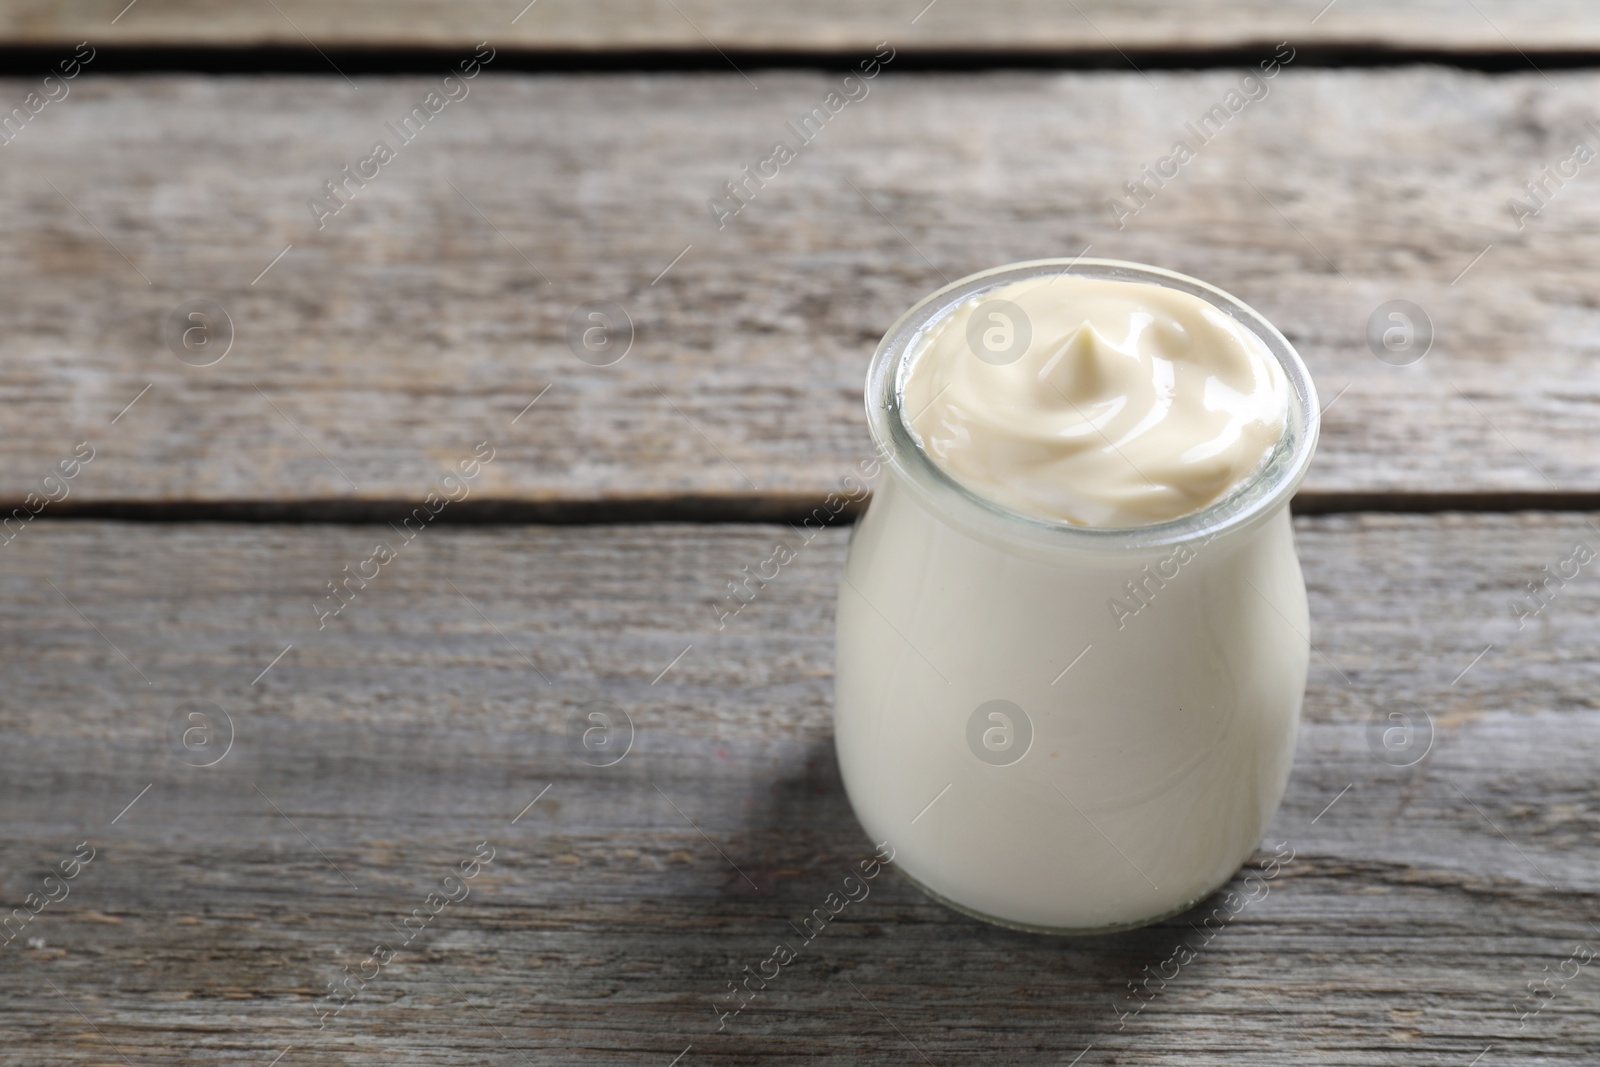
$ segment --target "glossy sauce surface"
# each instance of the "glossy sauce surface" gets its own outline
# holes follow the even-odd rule
[[[1172,519],[1198,510],[1227,494],[1261,465],[1284,433],[1289,389],[1284,373],[1261,340],[1225,313],[1189,293],[1145,283],[1057,275],[1012,283],[969,298],[931,325],[918,342],[901,380],[902,407],[921,447],[947,474],[987,499],[1026,514],[1095,527],[1134,527]]]

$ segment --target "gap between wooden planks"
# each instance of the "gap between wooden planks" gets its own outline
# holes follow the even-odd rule
[[[781,50],[839,52],[890,39],[915,49],[1007,53],[1216,49],[1288,40],[1374,52],[1423,48],[1485,53],[1600,48],[1600,18],[1584,6],[1553,0],[1480,0],[1466,9],[1419,0],[1295,0],[1211,0],[1198,4],[1088,0],[1064,6],[1045,0],[993,0],[981,4],[934,0],[816,0],[790,5],[752,5],[723,0],[679,0],[669,5],[640,0],[477,0],[463,3],[444,0],[339,0],[280,0],[271,5],[239,5],[220,0],[93,0],[64,7],[45,0],[18,0],[0,14],[0,42],[48,46],[83,40],[148,47],[209,46],[347,50],[468,46],[488,37],[498,44],[588,55],[630,51]]]

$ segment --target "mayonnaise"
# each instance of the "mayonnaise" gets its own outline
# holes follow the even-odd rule
[[[897,870],[946,903],[987,920],[1047,932],[1095,932],[1142,924],[1191,906],[1226,883],[1257,847],[1284,793],[1292,761],[1309,656],[1310,618],[1287,505],[1317,442],[1315,386],[1286,338],[1246,305],[1200,281],[1131,263],[1059,260],[1010,265],[964,279],[924,299],[889,329],[869,372],[866,409],[885,472],[852,536],[837,607],[834,740],[846,793],[869,838],[894,848]]]
[[[1131,527],[1178,518],[1221,498],[1258,468],[1284,433],[1289,383],[1260,338],[1224,312],[1188,293],[1155,285],[1057,274],[1004,285],[968,298],[927,329],[901,386],[911,428],[925,452],[946,472],[983,497],[1027,514],[1095,527]]]

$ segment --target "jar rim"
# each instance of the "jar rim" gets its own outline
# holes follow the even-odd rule
[[[1298,353],[1278,329],[1256,310],[1218,287],[1172,270],[1126,261],[1077,257],[1041,259],[1002,265],[953,281],[918,301],[890,327],[877,348],[868,372],[865,395],[869,427],[877,453],[923,500],[977,528],[1044,547],[1116,551],[1156,548],[1204,540],[1263,521],[1285,504],[1306,475],[1319,436],[1320,412],[1314,381]],[[1184,515],[1155,523],[1122,527],[1096,527],[1030,514],[989,499],[950,475],[924,451],[903,409],[905,374],[926,335],[961,303],[976,294],[1055,272],[1059,275],[1157,285],[1196,296],[1248,329],[1266,345],[1292,387],[1283,434],[1255,471],[1217,500]]]

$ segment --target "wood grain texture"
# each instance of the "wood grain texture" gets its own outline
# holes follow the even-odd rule
[[[1083,0],[1066,6],[1045,0],[994,0],[963,4],[917,0],[810,0],[802,4],[763,4],[710,0],[542,0],[525,11],[526,0],[339,0],[279,0],[273,5],[234,4],[213,0],[136,0],[80,0],[66,5],[42,0],[13,0],[0,13],[0,38],[9,43],[67,43],[85,39],[130,45],[305,46],[308,39],[325,48],[468,46],[487,37],[508,47],[597,52],[621,49],[835,51],[865,47],[887,38],[923,50],[1042,52],[1073,50],[1223,48],[1288,38],[1309,44],[1408,49],[1576,49],[1600,47],[1600,16],[1575,0],[1477,0],[1476,11],[1439,0],[1342,0],[1330,6],[1325,0],[1214,0],[1200,5],[1164,0]]]
[[[1587,570],[1520,632],[1506,606],[1527,579],[1597,533],[1592,515],[1340,516],[1297,520],[1317,645],[1290,794],[1269,832],[1298,857],[1135,1017],[1127,985],[1196,939],[1194,912],[1131,934],[1060,942],[988,928],[927,901],[892,868],[809,945],[774,985],[718,1035],[710,1001],[818,903],[868,847],[841,792],[829,739],[832,605],[845,532],[827,531],[720,633],[710,609],[724,580],[792,534],[786,527],[428,530],[320,634],[307,605],[342,564],[364,557],[381,529],[39,523],[0,553],[6,611],[0,692],[0,900],[14,908],[82,840],[98,850],[70,891],[0,952],[0,1056],[16,1064],[228,1062],[301,1064],[678,1063],[1064,1063],[1099,1064],[1471,1064],[1584,1061],[1600,1052],[1600,992],[1591,966],[1519,1029],[1519,994],[1592,939],[1600,817],[1592,787],[1600,588]],[[482,840],[497,850],[465,901],[449,906],[319,1032],[314,998],[364,960]],[[187,699],[217,702],[234,722],[233,748],[211,769],[186,767],[166,749],[170,712]],[[1416,766],[1395,769],[1373,758],[1364,723],[1410,699],[1432,719],[1433,746]],[[632,750],[611,768],[580,763],[571,729],[594,699],[626,709],[636,728]]]
[[[336,78],[81,78],[4,149],[5,241],[0,246],[0,421],[9,442],[0,495],[9,509],[79,440],[99,450],[63,504],[414,503],[480,439],[499,449],[472,499],[515,504],[657,500],[795,502],[819,499],[868,452],[860,388],[875,341],[904,309],[944,280],[1007,261],[1081,253],[1158,263],[1210,280],[1251,302],[1282,328],[1309,361],[1328,411],[1306,501],[1514,498],[1523,505],[1600,492],[1600,456],[1592,446],[1600,386],[1592,247],[1600,216],[1583,169],[1518,229],[1507,202],[1582,139],[1599,78],[1588,74],[1489,76],[1432,69],[1282,72],[1119,230],[1107,202],[1240,84],[1240,73],[896,75],[890,67],[720,230],[707,204],[840,83],[836,75],[753,72],[759,91],[736,76],[480,76],[409,145],[388,131],[438,80],[364,78],[358,91]],[[233,350],[210,368],[181,364],[161,342],[162,324],[182,300],[217,298],[235,323]],[[622,362],[602,368],[579,362],[565,340],[570,316],[585,301],[615,301],[629,312],[636,338]],[[1422,304],[1436,332],[1430,353],[1411,367],[1380,363],[1364,340],[1369,317],[1393,298]],[[398,152],[320,231],[307,202],[382,137]]]

